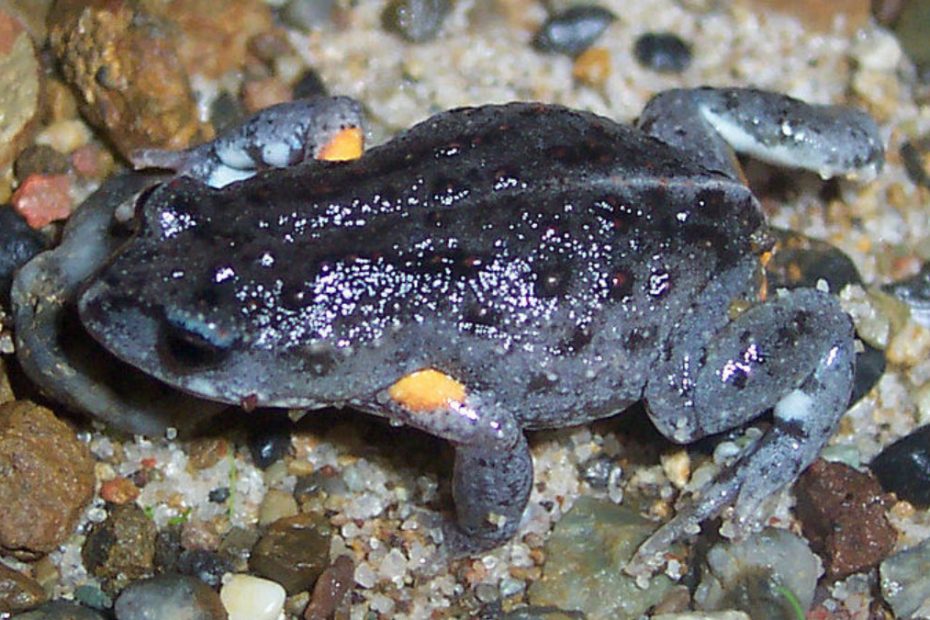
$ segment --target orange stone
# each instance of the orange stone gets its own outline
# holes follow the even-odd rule
[[[72,200],[70,193],[71,179],[66,175],[51,175],[33,174],[28,176],[14,193],[11,200],[13,206],[24,218],[30,226],[37,229],[57,220],[65,219],[71,214]]]

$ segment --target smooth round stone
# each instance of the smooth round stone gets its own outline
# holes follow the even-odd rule
[[[578,56],[593,44],[616,18],[611,11],[596,5],[575,5],[560,13],[550,16],[534,36],[533,45],[536,49],[547,52],[559,53],[571,56]]]
[[[634,53],[640,64],[657,72],[664,73],[678,73],[683,71],[691,64],[692,54],[690,45],[673,33],[646,33],[637,39],[634,48]]]
[[[870,468],[886,491],[894,492],[899,499],[908,501],[919,508],[930,507],[930,424],[917,429],[910,434],[885,447],[882,452],[873,459]]]
[[[115,602],[114,610],[117,620],[226,620],[228,616],[218,595],[209,587],[196,578],[179,575],[163,575],[135,582],[125,588]]]
[[[283,609],[286,597],[286,592],[282,586],[272,581],[244,574],[238,574],[232,576],[223,586],[220,592],[220,598],[228,613],[228,620],[276,620]]]

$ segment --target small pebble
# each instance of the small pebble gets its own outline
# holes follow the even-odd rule
[[[6,612],[13,612],[27,610],[37,606],[45,601],[47,596],[44,590],[34,579],[27,575],[0,563],[0,616],[4,616]]]
[[[13,272],[45,248],[46,242],[43,236],[29,226],[23,216],[7,206],[0,206],[0,304],[9,307],[9,295],[13,277]]]
[[[38,229],[54,221],[65,219],[71,214],[72,200],[70,194],[71,181],[69,177],[61,174],[49,175],[33,174],[26,178],[13,194],[11,201],[14,209],[22,215],[31,227]]]
[[[94,585],[82,585],[75,588],[74,595],[75,600],[91,608],[101,610],[109,610],[113,605],[113,599],[100,588]]]
[[[121,592],[115,603],[114,609],[117,620],[177,620],[181,618],[188,620],[227,620],[227,614],[219,597],[215,591],[197,579],[180,575],[163,575],[152,578],[138,581],[131,584]]]
[[[919,272],[912,277],[905,280],[885,285],[881,289],[902,301],[909,307],[911,315],[916,322],[930,329],[930,261],[923,264]]]
[[[259,524],[263,526],[269,525],[283,518],[296,515],[299,511],[297,503],[292,494],[279,489],[270,489],[266,494],[259,509]]]
[[[336,4],[335,0],[291,0],[282,7],[279,13],[284,23],[299,30],[309,30],[322,28],[330,24]]]
[[[326,568],[317,580],[309,603],[304,613],[304,620],[326,620],[333,617],[342,608],[346,606],[353,583],[354,564],[351,557],[347,555],[339,555],[330,566]]]
[[[840,579],[875,566],[893,550],[898,536],[886,516],[886,509],[892,502],[872,476],[859,472],[846,464],[816,460],[800,478],[795,488],[797,499],[796,513],[802,524],[804,534],[824,560],[827,575],[832,579]]]
[[[319,73],[310,67],[305,71],[294,85],[293,90],[294,98],[306,98],[318,96],[326,96],[328,91]]]
[[[917,619],[930,617],[930,564],[930,540],[925,540],[920,544],[897,553],[882,562],[879,572],[882,596],[892,608],[896,618],[912,618]]]
[[[101,498],[110,503],[117,504],[125,504],[138,498],[140,490],[132,481],[126,478],[121,477],[105,481],[101,485],[99,493]]]
[[[77,604],[71,601],[63,600],[55,600],[44,604],[33,610],[20,614],[14,616],[15,620],[105,620],[104,617],[95,611]]]
[[[812,602],[817,581],[822,571],[819,558],[813,554],[803,539],[786,530],[768,528],[740,542],[722,542],[715,545],[708,551],[700,583],[694,595],[696,607],[703,610],[717,610],[740,609],[747,612],[752,618],[765,618],[771,620],[793,620],[797,617],[792,602],[784,591],[789,591],[801,609],[807,610]]]
[[[177,569],[181,574],[188,575],[197,579],[212,588],[219,588],[224,574],[232,572],[235,568],[230,560],[212,551],[201,549],[193,549],[182,552],[177,561]]]
[[[208,498],[210,502],[215,503],[221,504],[227,501],[230,496],[230,489],[228,486],[224,486],[213,489],[209,492]]]
[[[293,424],[287,416],[277,412],[255,412],[250,422],[248,441],[248,448],[256,466],[265,469],[283,457],[291,447],[291,433],[293,429]]]
[[[416,43],[425,42],[435,38],[442,26],[443,22],[451,7],[449,0],[392,0],[385,9],[382,19],[385,29],[399,34],[408,41]]]
[[[232,576],[223,586],[220,592],[220,597],[228,613],[228,620],[277,620],[283,609],[286,597],[286,593],[283,587],[275,582],[249,575],[238,574]]]
[[[636,40],[634,47],[634,54],[637,60],[645,67],[660,73],[679,73],[683,71],[690,65],[692,58],[691,46],[679,37],[672,33],[662,32],[660,33],[645,33]]]
[[[18,179],[24,179],[33,174],[66,174],[70,168],[68,157],[47,145],[32,145],[23,150],[17,158],[14,164],[14,173]]]
[[[541,51],[577,56],[589,48],[615,19],[614,14],[605,8],[595,5],[576,5],[548,18],[539,29],[533,39],[533,46]]]
[[[328,563],[331,533],[329,522],[324,515],[316,513],[303,513],[298,515],[279,520],[272,524],[254,547],[249,562],[250,569],[258,575],[275,581],[283,586],[290,595],[311,588]]]
[[[572,72],[573,77],[579,82],[595,88],[602,88],[610,75],[611,69],[610,54],[604,47],[591,47],[580,54],[576,59],[573,65]]]
[[[150,576],[154,569],[155,547],[157,532],[154,522],[146,516],[142,509],[134,503],[114,506],[105,522],[95,526],[87,536],[81,551],[83,562],[88,572],[102,580],[104,589],[110,592],[118,592],[132,581],[141,578]]]
[[[887,446],[871,461],[870,468],[875,474],[886,491],[894,492],[900,500],[905,500],[920,508],[930,507],[930,424],[919,428],[908,435]]]
[[[863,341],[863,351],[857,353],[853,388],[849,402],[849,406],[853,405],[870,392],[885,372],[886,362],[884,351],[878,349]]]

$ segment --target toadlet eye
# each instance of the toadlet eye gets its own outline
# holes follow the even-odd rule
[[[238,333],[233,329],[214,321],[208,319],[199,313],[178,309],[166,310],[162,331],[162,342],[161,353],[166,362],[180,370],[187,369],[191,370],[216,365],[224,359],[239,339]]]

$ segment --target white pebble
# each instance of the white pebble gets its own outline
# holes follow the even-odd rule
[[[284,588],[276,582],[244,574],[237,574],[228,579],[224,584],[220,593],[220,598],[229,615],[229,620],[276,620],[282,613],[286,596]]]
[[[370,565],[366,563],[361,563],[355,568],[354,578],[356,583],[363,588],[372,588],[375,584],[377,580],[377,577],[374,571]]]

